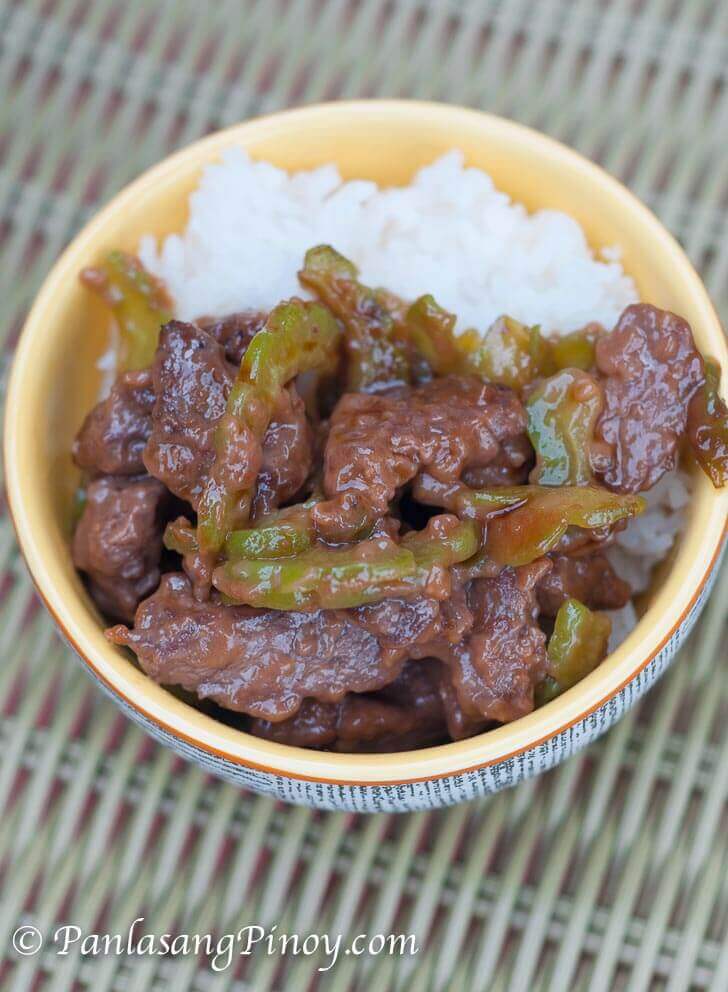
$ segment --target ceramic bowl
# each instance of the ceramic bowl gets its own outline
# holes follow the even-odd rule
[[[108,316],[78,283],[78,272],[116,246],[135,251],[141,234],[168,234],[185,226],[188,198],[203,168],[231,146],[242,145],[254,156],[293,171],[335,161],[345,178],[362,177],[387,185],[406,183],[417,169],[451,148],[461,148],[468,164],[487,169],[497,185],[530,209],[551,208],[567,211],[581,223],[593,248],[619,244],[626,271],[634,278],[643,299],[683,315],[692,325],[699,348],[728,368],[725,339],[706,290],[679,245],[643,204],[597,166],[543,134],[493,116],[450,106],[414,102],[378,101],[320,105],[253,120],[213,135],[169,157],[128,186],[89,223],[64,252],[44,282],[22,332],[12,371],[6,410],[5,453],[9,500],[21,548],[41,596],[62,632],[92,674],[133,720],[178,752],[235,783],[288,800],[322,807],[363,811],[431,808],[494,792],[555,765],[611,726],[666,669],[706,600],[725,534],[727,496],[716,492],[702,474],[696,471],[686,528],[672,556],[656,577],[637,629],[595,671],[567,693],[523,719],[468,740],[412,752],[383,755],[353,755],[310,751],[268,742],[222,724],[156,684],[139,670],[130,654],[106,642],[102,621],[72,564],[69,545],[72,498],[79,477],[70,459],[71,440],[100,389],[97,360],[107,346]]]

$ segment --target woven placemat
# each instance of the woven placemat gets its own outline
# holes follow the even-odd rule
[[[661,684],[599,743],[555,771],[503,795],[443,812],[405,816],[325,814],[280,805],[215,781],[153,744],[92,687],[36,601],[5,515],[0,520],[0,885],[0,987],[14,990],[299,989],[636,990],[728,990],[728,899],[726,570],[692,639]],[[724,0],[360,0],[236,0],[115,3],[111,0],[5,0],[0,6],[0,302],[6,363],[29,302],[55,257],[90,212],[150,163],[209,130],[290,104],[359,96],[409,96],[458,102],[514,117],[553,134],[605,165],[654,208],[685,245],[725,319],[728,315],[728,3]],[[20,923],[49,934],[61,923],[92,933],[124,934],[139,916],[144,933],[230,933],[253,922],[293,934],[415,934],[418,954],[342,955],[328,972],[326,955],[256,953],[216,972],[207,957],[82,954],[79,943],[23,957],[10,939]]]

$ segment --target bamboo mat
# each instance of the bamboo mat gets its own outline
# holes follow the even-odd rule
[[[212,780],[148,740],[93,688],[36,602],[5,516],[0,518],[0,961],[0,987],[15,990],[303,990],[307,989],[542,990],[728,990],[728,776],[726,611],[728,571],[724,572],[697,630],[666,679],[604,739],[547,776],[494,798],[442,812],[404,816],[327,814],[283,806]],[[704,278],[725,321],[728,316],[728,8],[727,0],[348,0],[236,0],[114,3],[110,0],[4,0],[0,5],[0,301],[6,364],[24,314],[47,269],[80,224],[119,187],[168,152],[208,131],[276,108],[317,100],[365,96],[408,96],[457,102],[502,113],[545,130],[601,162],[650,204],[682,241]],[[421,949],[415,956],[343,956],[327,973],[317,957],[252,955],[223,973],[202,957],[57,955],[50,947],[35,957],[20,957],[9,942],[20,922],[48,933],[56,923],[76,924],[85,932],[124,933],[138,916],[147,932],[229,932],[252,922],[300,933],[414,933]]]

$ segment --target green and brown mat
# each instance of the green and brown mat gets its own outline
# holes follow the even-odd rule
[[[403,816],[327,814],[283,806],[214,781],[145,738],[92,686],[34,597],[6,515],[0,519],[0,988],[11,990],[240,990],[370,989],[535,991],[728,990],[728,699],[726,617],[728,573],[725,569],[696,631],[661,684],[599,743],[547,776],[494,798],[441,812]],[[207,131],[288,105],[346,97],[397,96],[453,101],[509,116],[551,133],[604,165],[643,198],[678,236],[702,274],[725,321],[728,313],[728,0],[213,0],[126,0],[4,0],[0,5],[0,301],[5,365],[33,294],[62,247],[96,207],[149,164]],[[75,942],[64,956],[47,939],[63,923],[89,933],[125,934],[140,916],[143,933],[232,933],[251,923],[297,934],[415,934],[418,954],[342,955],[328,972],[326,956],[253,953],[216,972],[204,956],[99,955]],[[33,956],[11,937],[19,926],[38,928],[47,945]]]

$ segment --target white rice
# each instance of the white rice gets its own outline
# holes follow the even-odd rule
[[[180,319],[226,314],[244,308],[267,309],[293,294],[303,295],[296,275],[308,247],[329,242],[358,265],[364,283],[385,287],[409,300],[430,291],[441,305],[458,314],[459,326],[484,330],[503,313],[549,332],[569,332],[595,320],[611,328],[624,307],[638,298],[634,282],[624,274],[614,248],[595,258],[577,221],[563,213],[545,209],[532,214],[497,189],[485,171],[463,167],[463,154],[454,150],[418,172],[409,186],[386,189],[364,180],[344,182],[334,164],[291,175],[265,162],[253,162],[241,148],[227,150],[220,163],[208,166],[190,202],[190,216],[185,234],[167,237],[159,247],[153,237],[144,238],[140,246],[141,261],[166,283],[176,302]]]
[[[101,379],[99,393],[99,399],[104,399],[108,396],[117,377],[119,369],[119,358],[121,342],[121,336],[118,326],[115,321],[111,321],[110,328],[109,342],[106,351],[96,360],[96,368],[101,372]]]
[[[646,500],[647,506],[643,514],[616,536],[615,543],[606,554],[617,573],[630,583],[635,593],[643,592],[649,587],[653,567],[665,558],[672,548],[676,536],[684,527],[684,512],[690,498],[690,476],[684,471],[679,469],[668,473],[650,490],[642,494]]]
[[[409,186],[384,189],[365,179],[344,182],[334,164],[290,175],[268,163],[252,161],[243,149],[225,151],[221,161],[205,169],[198,189],[191,195],[188,226],[183,234],[166,237],[160,245],[152,235],[143,238],[138,251],[144,265],[164,282],[175,300],[177,317],[190,320],[203,315],[216,316],[247,308],[266,310],[291,295],[305,296],[296,276],[307,248],[329,242],[356,264],[365,283],[386,288],[409,300],[430,291],[439,303],[458,315],[458,327],[484,329],[505,312],[527,324],[539,324],[547,333],[567,333],[595,320],[611,329],[625,305],[638,300],[635,284],[622,270],[618,245],[593,253],[578,222],[562,212],[544,210],[531,213],[497,189],[485,171],[464,167],[462,154],[454,150],[418,172]],[[608,553],[616,570],[639,592],[647,588],[653,566],[667,555],[683,522],[682,511],[689,498],[686,474],[673,471],[648,494],[648,510],[622,533]],[[613,614],[612,649],[637,623],[632,604]]]
[[[630,600],[623,608],[617,610],[605,611],[611,622],[611,628],[608,646],[608,651],[611,653],[620,645],[637,625],[639,619],[634,606]]]

